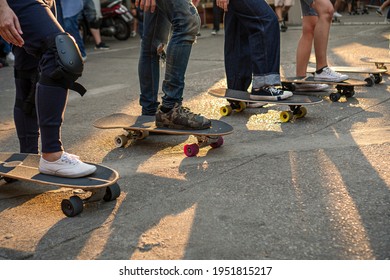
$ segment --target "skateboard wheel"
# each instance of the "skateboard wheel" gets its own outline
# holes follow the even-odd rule
[[[238,104],[238,108],[234,110],[237,112],[241,112],[246,109],[246,103],[242,101],[241,100]]]
[[[82,199],[77,196],[73,196],[68,199],[64,199],[61,203],[61,208],[64,214],[68,217],[73,217],[81,213],[83,209],[83,203]]]
[[[340,93],[331,93],[329,96],[330,100],[333,102],[337,102],[340,98],[341,97]]]
[[[307,115],[307,109],[305,107],[301,107],[300,106],[299,111],[296,115],[297,118],[301,118],[305,117],[306,113]]]
[[[222,116],[226,116],[230,115],[232,111],[232,107],[229,105],[225,106],[224,106],[220,108],[220,113]]]
[[[184,153],[187,157],[191,157],[196,156],[199,152],[199,146],[196,144],[186,144],[184,147]]]
[[[128,140],[127,136],[125,135],[120,135],[116,136],[114,140],[115,142],[116,147],[121,148],[119,147],[123,147],[127,144]]]
[[[374,78],[370,77],[365,79],[366,85],[368,87],[372,87],[373,86],[375,82]]]
[[[284,123],[285,123],[291,120],[293,116],[292,112],[286,111],[284,111],[280,113],[280,120]]]
[[[103,198],[104,201],[109,202],[107,201],[112,201],[119,197],[121,192],[119,185],[115,183],[116,184],[111,185],[106,188],[106,192]]]
[[[223,145],[224,141],[222,136],[219,136],[216,142],[210,144],[211,147],[213,148],[217,148]]]
[[[378,74],[374,74],[374,80],[375,84],[378,84],[382,82],[382,76]]]

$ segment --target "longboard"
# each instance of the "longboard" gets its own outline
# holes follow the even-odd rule
[[[338,66],[334,67],[330,67],[332,70],[337,72],[344,73],[368,74],[368,77],[363,80],[366,82],[366,86],[370,87],[381,82],[382,82],[382,74],[386,72],[388,70],[384,69],[380,69],[371,67],[359,67],[341,66]],[[307,69],[307,73],[309,73],[313,74],[316,70],[315,68],[309,67]]]
[[[71,217],[78,215],[82,212],[84,204],[88,202],[95,202],[100,200],[109,201],[115,200],[119,196],[121,191],[117,181],[120,175],[114,170],[102,165],[89,163],[96,166],[97,170],[92,174],[88,176],[79,178],[66,178],[43,174],[38,171],[40,156],[36,154],[10,153],[0,152],[0,178],[9,183],[13,181],[18,180],[46,185],[76,189],[80,189],[90,194],[89,198],[83,199],[76,195],[61,201],[61,209],[66,216]]]
[[[378,58],[362,57],[360,60],[363,62],[369,63],[373,63],[376,67],[378,69],[382,69],[386,70],[387,73],[389,73],[386,65],[384,64],[390,64],[390,58]]]
[[[222,116],[227,116],[231,114],[233,110],[237,112],[243,111],[246,107],[246,102],[254,102],[268,104],[286,105],[290,107],[290,111],[284,111],[280,113],[280,120],[283,122],[287,122],[294,119],[304,117],[307,113],[307,109],[301,105],[309,105],[316,104],[322,102],[321,98],[313,96],[294,95],[284,100],[276,101],[256,101],[250,98],[249,92],[245,91],[236,90],[223,88],[217,88],[215,89],[211,89],[207,92],[211,95],[216,97],[221,98],[227,99],[230,104],[220,108],[220,112]]]
[[[186,144],[184,147],[184,154],[189,157],[195,156],[199,153],[199,148],[209,145],[213,148],[217,148],[223,145],[224,140],[222,136],[229,134],[233,132],[233,127],[226,123],[218,120],[211,120],[211,128],[199,130],[183,130],[167,128],[160,128],[155,125],[155,116],[134,116],[121,113],[116,113],[96,120],[93,124],[93,126],[100,129],[124,129],[126,133],[116,136],[114,140],[117,147],[124,147],[129,140],[138,140],[146,138],[151,133],[162,134],[185,135],[192,135],[196,137],[198,143]]]
[[[295,83],[319,84],[326,84],[334,86],[338,92],[334,92],[329,95],[330,100],[334,102],[338,101],[343,95],[348,98],[354,96],[355,92],[354,86],[365,86],[367,82],[353,79],[349,79],[345,81],[341,82],[319,81],[314,80],[314,76],[310,76],[303,79],[298,78],[294,77],[284,77],[281,82],[283,88],[291,91],[295,91]],[[301,94],[296,92],[295,94]]]

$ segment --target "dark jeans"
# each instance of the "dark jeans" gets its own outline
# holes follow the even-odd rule
[[[280,84],[280,34],[278,21],[276,15],[267,3],[263,0],[230,0],[224,22],[225,28],[225,68],[227,79],[228,88],[240,90],[247,90],[252,81],[252,87],[257,88],[269,85],[276,85]]]
[[[53,3],[46,5],[38,0],[24,0],[22,1],[8,1],[8,4],[18,17],[23,32],[22,36],[25,42],[24,48],[14,47],[15,63],[14,62],[15,74],[16,96],[14,111],[14,119],[20,144],[20,152],[38,153],[38,138],[40,129],[42,145],[42,152],[46,153],[63,151],[60,134],[68,91],[60,86],[46,85],[36,81],[33,77],[29,78],[29,74],[34,72],[38,69],[41,74],[48,76],[57,66],[55,56],[55,50],[47,47],[48,38],[54,38],[56,34],[65,32],[54,17],[51,8]],[[23,109],[26,99],[34,89],[36,84],[36,89],[35,100],[36,112],[26,113]]]

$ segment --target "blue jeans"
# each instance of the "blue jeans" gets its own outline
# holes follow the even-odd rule
[[[259,88],[263,86],[280,84],[280,34],[278,21],[276,15],[267,3],[263,0],[230,0],[224,23],[225,25],[225,44],[224,48],[225,58],[225,68],[227,79],[228,88],[240,90],[247,90],[252,81],[252,88]]]
[[[86,53],[84,44],[79,31],[78,26],[78,19],[80,15],[81,14],[78,14],[72,17],[66,18],[63,19],[65,31],[69,33],[75,40],[79,48],[82,57],[86,57]]]
[[[184,81],[185,75],[192,47],[200,27],[200,19],[196,9],[190,0],[165,0],[163,1],[157,1],[157,7],[154,13],[146,12],[144,15],[143,36],[141,44],[141,50],[138,69],[141,95],[140,96],[140,103],[143,115],[155,115],[159,104],[158,100],[159,78],[159,56],[157,49],[161,43],[165,45],[168,43],[168,34],[172,32],[166,52],[165,77],[162,86],[163,95],[162,100],[163,106],[169,108],[173,108],[176,102],[181,104],[183,99]]]

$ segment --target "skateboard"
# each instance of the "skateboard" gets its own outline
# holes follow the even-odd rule
[[[382,82],[382,74],[386,72],[386,70],[385,69],[381,69],[369,67],[355,67],[343,66],[339,66],[337,67],[329,67],[333,70],[337,72],[344,73],[368,74],[369,76],[363,80],[367,83],[365,85],[370,87],[381,82]],[[314,73],[316,69],[310,67],[306,69],[308,73],[314,74]]]
[[[374,63],[377,69],[383,69],[387,71],[388,70],[386,65],[384,64],[390,64],[390,58],[376,58],[364,57],[360,59],[363,62],[370,63]]]
[[[10,153],[0,152],[0,178],[9,183],[19,180],[29,182],[46,185],[53,185],[58,187],[62,187],[82,190],[91,195],[84,200],[75,194],[68,199],[61,200],[61,208],[64,214],[69,217],[73,217],[81,213],[85,203],[94,202],[102,200],[107,201],[112,201],[119,197],[121,191],[119,185],[116,183],[119,178],[119,174],[114,170],[101,165],[90,163],[96,166],[97,170],[92,174],[88,176],[79,178],[66,178],[43,174],[39,172],[38,168],[40,155],[34,154]]]
[[[284,100],[276,101],[257,101],[250,98],[250,94],[246,91],[242,91],[230,89],[222,88],[218,88],[216,89],[212,89],[208,91],[209,94],[216,97],[221,98],[227,99],[230,104],[220,108],[220,112],[222,116],[227,116],[231,114],[233,110],[237,112],[240,112],[246,109],[246,103],[251,102],[269,104],[286,105],[290,107],[290,111],[284,111],[280,113],[280,120],[283,122],[287,122],[295,119],[304,117],[307,113],[307,109],[301,105],[307,105],[316,104],[322,102],[321,98],[313,96],[294,95]]]
[[[354,87],[357,86],[365,86],[367,82],[358,80],[351,79],[341,82],[319,81],[315,81],[313,76],[302,79],[298,79],[295,77],[288,77],[282,78],[282,87],[287,90],[294,91],[295,89],[294,83],[320,84],[326,84],[335,86],[337,92],[334,92],[329,95],[330,100],[334,102],[338,101],[343,95],[348,98],[354,96],[355,92]],[[296,94],[301,94],[297,92]]]
[[[124,147],[129,140],[140,140],[146,138],[150,133],[161,134],[184,135],[192,135],[196,137],[198,143],[186,144],[184,147],[184,154],[188,157],[192,157],[197,155],[200,148],[210,145],[213,148],[217,148],[223,145],[224,140],[222,136],[233,132],[233,127],[224,122],[216,120],[211,120],[211,128],[199,130],[185,130],[155,127],[155,116],[134,116],[121,113],[116,113],[96,120],[93,124],[93,126],[100,129],[116,129],[120,128],[124,129],[125,133],[120,135],[116,136],[114,140],[117,147]]]

